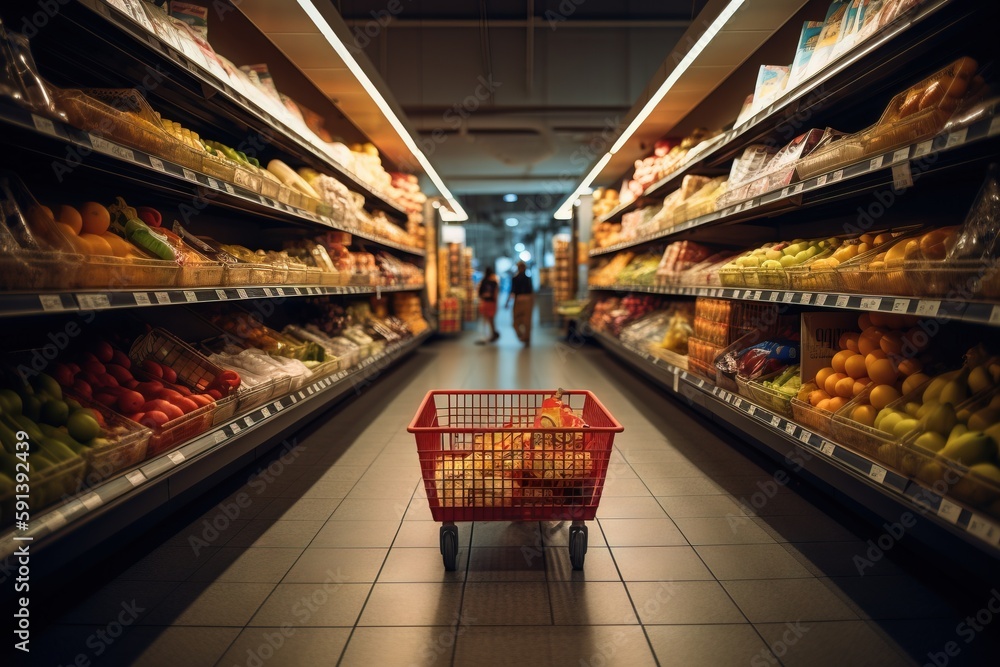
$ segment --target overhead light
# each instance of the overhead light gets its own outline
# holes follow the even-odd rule
[[[510,217],[505,219],[505,224],[509,227],[516,227],[519,223],[518,219],[513,217]]]
[[[503,201],[508,203],[512,203],[517,201],[519,197],[515,194],[505,194],[503,197]]]
[[[520,252],[518,256],[521,260],[522,261],[526,262],[530,261],[532,256],[530,252],[526,250]]]
[[[467,214],[447,187],[388,103],[343,42],[311,0],[297,0],[299,4],[331,46],[341,58],[346,66],[362,86],[418,162],[439,192],[447,201],[451,209],[452,220],[463,221],[469,219]]]
[[[746,0],[731,0],[694,44],[620,135],[611,148],[584,179],[581,183],[560,206],[554,217],[558,219],[571,219],[570,205],[577,197],[590,192],[590,186],[610,160],[611,156],[618,152],[647,118],[694,61],[728,21],[741,7]]]
[[[519,242],[514,245],[514,248],[515,252],[519,253],[525,251],[525,244],[520,242]]]

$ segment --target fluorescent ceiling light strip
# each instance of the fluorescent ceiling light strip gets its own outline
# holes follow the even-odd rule
[[[611,154],[618,152],[627,141],[648,117],[659,103],[705,48],[734,14],[744,4],[745,0],[731,0],[672,71],[654,94],[647,102],[637,116],[633,119],[610,149]]]
[[[374,101],[385,117],[424,170],[441,195],[445,197],[457,215],[463,220],[469,217],[444,183],[385,99],[323,16],[310,0],[297,0],[299,4],[320,32],[341,58],[347,67]]]
[[[572,216],[572,209],[573,203],[579,196],[589,193],[591,184],[611,159],[611,153],[605,153],[602,157],[583,180],[571,194],[559,207],[554,215],[555,219],[570,219]]]

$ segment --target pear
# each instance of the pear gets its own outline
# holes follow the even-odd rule
[[[954,485],[950,491],[953,496],[975,506],[982,506],[991,503],[1000,497],[1000,493],[995,489],[1000,489],[1000,467],[991,462],[982,462],[969,467],[969,474]]]
[[[1000,446],[1000,423],[998,423],[993,425],[983,430],[988,435]]]
[[[925,400],[918,410],[916,417],[923,418],[927,414],[937,408],[941,404],[936,400],[931,400],[929,401]]]
[[[966,466],[972,466],[978,463],[989,462],[996,458],[998,449],[996,444],[991,437],[982,432],[970,431],[948,442],[944,448],[939,452],[939,456],[959,462]]]
[[[905,408],[904,407],[906,413],[913,417],[919,418],[921,416],[919,413],[921,407],[920,403],[913,401],[906,403]]]
[[[896,411],[894,411],[886,416],[879,422],[878,429],[888,434],[893,434],[896,426],[899,422],[903,420],[905,415]]]
[[[777,260],[767,259],[761,263],[760,266],[761,269],[783,269],[783,263]]]
[[[943,479],[944,469],[940,462],[930,461],[923,464],[917,472],[917,478],[929,485],[933,486],[934,484]]]
[[[895,438],[901,439],[919,426],[918,420],[911,418],[904,418],[897,421],[892,429],[892,433]]]
[[[926,431],[916,438],[913,443],[915,446],[932,453],[937,453],[947,445],[946,441],[944,436],[938,433],[930,431]]]
[[[955,379],[948,382],[942,389],[938,400],[943,403],[950,403],[953,405],[958,405],[966,400],[969,396],[967,383],[961,379]]]
[[[930,412],[926,413],[924,417],[920,420],[920,424],[923,430],[936,432],[942,435],[949,434],[958,421],[957,416],[952,404],[948,403],[942,403],[937,408]]]
[[[958,422],[952,429],[948,436],[947,441],[949,443],[968,432],[968,427],[964,424]]]
[[[765,251],[764,255],[767,260],[780,260],[784,253],[779,250],[769,249]]]
[[[976,366],[970,373],[967,381],[968,387],[971,393],[975,394],[990,388],[995,384],[988,370],[985,366]]]
[[[985,407],[977,411],[970,416],[967,422],[969,429],[975,431],[985,431],[992,426],[1000,422],[1000,408]]]
[[[964,374],[968,373],[969,369],[960,369],[948,372],[938,376],[931,380],[924,392],[922,399],[923,403],[939,400],[945,402],[940,396],[943,390],[951,380],[960,378],[964,386],[966,381]]]

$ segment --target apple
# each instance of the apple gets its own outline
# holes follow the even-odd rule
[[[52,370],[52,376],[61,387],[68,387],[72,386],[74,380],[75,374],[68,365],[60,363],[54,366]]]
[[[205,393],[210,396],[216,401],[221,400],[223,396],[221,392],[217,389],[212,388],[206,391]]]
[[[84,371],[98,377],[103,376],[106,372],[106,368],[103,363],[95,359],[84,361],[82,368]]]
[[[169,401],[182,410],[182,412],[186,414],[198,409],[201,406],[188,398],[181,396],[177,396],[177,397]]]
[[[169,419],[167,415],[161,411],[155,410],[149,410],[151,411],[146,411],[140,421],[141,424],[155,429],[161,427],[169,421]]]
[[[94,352],[95,356],[103,363],[108,363],[113,360],[114,350],[110,344],[106,341],[100,341],[95,345]]]
[[[192,395],[192,391],[188,388],[182,385],[175,385],[173,388],[180,394],[183,396],[188,397]]]
[[[125,415],[126,418],[134,422],[141,423],[145,415],[145,412],[136,412],[129,414]]]
[[[147,359],[142,362],[142,369],[152,376],[158,379],[162,379],[164,377],[163,366],[150,359]]]
[[[131,361],[129,357],[124,353],[119,350],[114,350],[112,362],[126,369],[130,369],[131,365]]]
[[[182,396],[180,393],[171,388],[165,387],[158,392],[155,398],[167,400],[172,402],[174,398],[181,398]]]
[[[142,406],[142,410],[147,412],[154,411],[159,411],[165,414],[172,420],[180,417],[184,414],[182,410],[168,401],[161,399],[154,399],[148,401]]]
[[[135,413],[139,411],[145,403],[145,399],[141,393],[134,391],[128,390],[119,395],[117,403],[119,410],[124,413]]]
[[[108,407],[112,407],[117,403],[117,398],[114,394],[106,392],[101,391],[93,396],[93,400],[104,405]]]
[[[188,398],[198,404],[200,408],[201,406],[209,405],[215,401],[212,396],[205,394],[191,394]]]
[[[132,374],[124,367],[115,363],[106,365],[106,369],[107,373],[116,379],[118,384],[125,385],[128,381],[133,379]]]
[[[155,381],[139,382],[134,389],[146,397],[150,399],[154,398],[163,388],[162,383]]]
[[[83,379],[77,377],[72,386],[72,390],[77,394],[88,399],[92,398],[93,393],[91,385]]]
[[[114,375],[107,372],[100,376],[100,380],[102,385],[112,387],[118,387],[120,384]]]
[[[177,375],[175,371],[170,367],[165,365],[161,365],[163,379],[168,382],[173,383],[177,382]]]

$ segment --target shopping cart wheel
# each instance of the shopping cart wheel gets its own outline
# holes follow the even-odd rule
[[[443,558],[444,566],[447,571],[455,571],[457,558],[458,546],[458,531],[456,525],[443,525],[440,529],[440,548]]]
[[[587,550],[588,538],[588,528],[584,525],[574,525],[570,527],[569,542],[569,548],[571,564],[574,570],[582,570],[584,566],[585,555]]]

